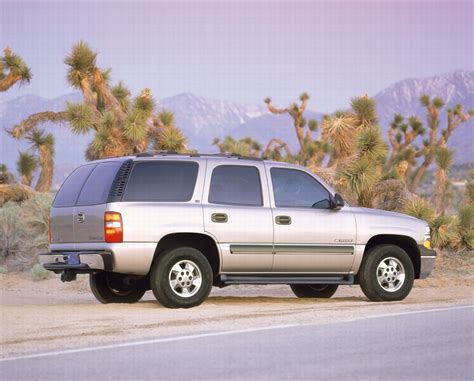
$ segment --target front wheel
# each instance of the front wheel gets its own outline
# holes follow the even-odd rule
[[[359,273],[359,280],[361,288],[365,295],[372,301],[399,301],[404,299],[411,291],[414,281],[414,269],[413,264],[409,256],[402,248],[394,245],[379,245],[370,249],[364,256]]]
[[[339,285],[325,284],[308,284],[310,285],[302,284],[292,284],[290,286],[293,292],[297,297],[302,298],[329,298],[333,296],[337,289]]]
[[[111,303],[136,303],[142,298],[146,291],[146,288],[141,279],[137,279],[137,277],[108,272],[100,272],[90,274],[89,281],[91,290],[98,301],[104,304]]]
[[[181,247],[172,250],[166,253],[155,262],[151,269],[150,280],[152,290],[157,300],[164,306],[170,308],[190,308],[201,304],[208,296],[212,288],[213,278],[213,272],[208,260],[201,252],[196,249],[189,247]]]

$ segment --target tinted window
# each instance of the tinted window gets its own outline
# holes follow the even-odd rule
[[[214,168],[212,175],[209,196],[209,203],[240,205],[259,206],[263,205],[260,177],[257,167],[245,166],[236,166],[224,165]]]
[[[98,164],[87,179],[78,198],[76,205],[92,205],[106,203],[111,186],[116,174],[122,163],[120,162],[108,162],[104,163]]]
[[[90,174],[92,170],[96,167],[96,163],[92,165],[87,165],[77,168],[64,182],[56,196],[53,205],[55,207],[59,207],[74,206],[76,202],[78,196],[85,181]]]
[[[192,197],[196,181],[198,170],[198,164],[195,162],[161,161],[136,163],[132,170],[125,192],[123,199],[125,201],[153,201],[172,202],[170,201],[182,202],[189,201]]]
[[[318,181],[308,174],[302,171],[282,168],[271,168],[271,174],[275,203],[277,207],[313,207],[324,209],[329,208],[329,193]]]

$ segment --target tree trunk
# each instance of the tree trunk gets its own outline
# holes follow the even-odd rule
[[[10,88],[16,83],[22,79],[21,75],[10,73],[7,76],[0,80],[0,92],[4,92],[8,90]]]
[[[39,192],[49,192],[51,189],[53,177],[53,170],[54,166],[53,159],[53,153],[51,149],[45,146],[39,146],[39,163],[41,167],[41,171],[36,185],[35,190]]]

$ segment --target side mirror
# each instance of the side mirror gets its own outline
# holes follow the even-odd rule
[[[334,196],[330,195],[331,210],[332,209],[333,209],[337,210],[341,208],[345,205],[344,201],[341,195],[337,193],[335,193]]]

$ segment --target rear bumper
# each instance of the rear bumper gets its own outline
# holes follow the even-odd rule
[[[39,262],[45,269],[59,273],[66,270],[70,270],[79,273],[86,273],[96,270],[113,271],[113,266],[112,253],[105,251],[68,251],[60,252],[54,251],[56,252],[44,253],[38,255]]]
[[[420,274],[419,279],[423,279],[428,277],[431,273],[434,268],[437,255],[436,250],[429,249],[422,245],[418,245],[420,253]]]

